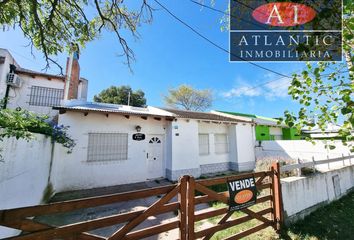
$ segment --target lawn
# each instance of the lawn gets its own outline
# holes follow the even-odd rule
[[[341,240],[354,239],[354,192],[352,192],[341,199],[321,208],[314,212],[312,214],[283,230],[280,236],[270,227],[256,233],[243,239],[251,240],[280,239],[289,240],[287,239],[296,240],[334,240],[336,239]],[[256,219],[248,222],[238,225],[216,233],[211,239],[217,240],[226,238],[244,230],[254,227],[260,223]],[[251,207],[252,210],[258,211],[267,207],[266,203],[262,203]],[[207,220],[209,224],[216,224],[220,217],[216,217]],[[225,207],[225,205],[220,203],[214,203],[212,207],[216,208]],[[236,218],[242,216],[243,213],[235,212],[231,218]],[[203,223],[198,223],[196,226],[197,229],[202,227]]]
[[[351,192],[346,196],[326,206],[319,209],[304,219],[289,227],[282,235],[282,239],[291,239],[298,240],[296,239],[311,240],[334,240],[336,239],[341,240],[354,239],[354,192]]]

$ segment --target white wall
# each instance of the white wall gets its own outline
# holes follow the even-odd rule
[[[172,122],[172,169],[173,171],[186,169],[199,168],[199,161],[198,163],[199,155],[199,150],[198,145],[199,147],[198,128],[198,120],[177,119],[179,120]]]
[[[43,135],[36,134],[36,139],[28,142],[23,140],[17,140],[13,138],[6,139],[2,142],[0,141],[1,154],[4,160],[0,162],[0,209],[5,209],[36,205],[41,203],[44,191],[47,185],[48,181],[52,147],[51,140]],[[20,233],[19,231],[11,229],[7,229],[0,227],[0,238],[8,237],[11,235]]]
[[[255,147],[254,128],[251,124],[247,123],[238,123],[236,126],[236,134],[237,162],[238,166],[239,164],[239,169],[240,171],[244,171],[253,170],[255,165],[255,150],[254,152]]]
[[[348,155],[350,151],[348,147],[342,145],[341,141],[327,142],[335,145],[337,147],[331,151],[329,148],[325,148],[325,141],[320,140],[316,140],[315,145],[310,142],[303,140],[279,140],[275,141],[261,141],[261,147],[256,147],[256,157],[257,161],[260,160],[272,159],[287,160],[297,159],[299,158],[302,160],[311,160],[314,155],[315,160],[321,160],[326,159],[328,155],[330,158],[340,157],[343,155]]]
[[[57,110],[53,110],[52,107],[42,106],[37,106],[29,105],[30,96],[31,90],[31,86],[36,86],[52,88],[60,89],[64,89],[64,81],[59,79],[54,79],[48,80],[47,78],[40,76],[36,76],[35,78],[22,74],[18,74],[22,80],[22,86],[19,88],[14,88],[12,87],[10,91],[9,96],[8,108],[14,109],[20,107],[40,114],[44,114],[53,117],[59,112]]]
[[[150,134],[162,134],[165,140],[166,133],[165,129],[169,123],[164,120],[158,121],[150,117],[148,120],[144,120],[139,117],[131,116],[129,120],[122,115],[114,114],[110,114],[107,118],[105,113],[90,113],[85,117],[83,113],[77,112],[68,112],[59,116],[59,124],[70,125],[69,134],[76,140],[77,144],[71,154],[66,154],[66,149],[56,144],[53,168],[53,184],[56,191],[65,191],[77,189],[84,189],[109,186],[129,183],[143,181],[147,180],[147,160],[146,156],[148,136]],[[109,133],[113,132],[128,133],[128,159],[119,161],[91,162],[87,162],[88,132],[104,132]],[[136,141],[132,140],[132,134],[136,133],[135,127],[138,125],[142,127],[141,133],[147,134],[145,141]],[[168,144],[163,139],[163,144]]]
[[[17,66],[19,66],[18,65],[8,51],[0,48],[0,56],[5,57],[5,62],[2,64],[0,64],[0,97],[1,99],[4,98],[6,90],[6,85],[7,87],[6,80],[7,74],[10,70],[9,64],[13,64]]]
[[[198,141],[198,156],[199,160],[198,161],[200,165],[205,164],[221,163],[228,162],[230,159],[230,149],[236,147],[231,145],[230,144],[230,135],[228,130],[230,125],[222,124],[200,122],[198,125],[198,130],[197,134],[208,134],[209,136],[209,154],[207,155],[199,155],[199,138]],[[229,148],[229,152],[227,153],[215,153],[215,134],[225,134],[228,136]]]
[[[309,214],[317,208],[334,200],[345,194],[354,187],[354,166],[348,166],[343,168],[322,173],[307,177],[292,177],[281,179],[282,194],[284,210],[287,217],[287,222],[292,222]],[[338,190],[336,197],[335,188],[335,181],[333,181],[333,177],[337,175],[339,178],[339,185],[336,186]]]

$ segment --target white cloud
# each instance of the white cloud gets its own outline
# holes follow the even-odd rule
[[[233,88],[230,90],[226,92],[222,93],[223,96],[228,98],[235,97],[240,97],[244,96],[253,97],[261,95],[261,91],[260,90],[256,88],[252,89],[251,87],[247,86],[241,86],[243,87],[239,87]]]
[[[229,90],[221,93],[222,96],[226,98],[234,98],[249,97],[249,98],[262,96],[269,100],[274,100],[278,98],[284,98],[288,96],[288,88],[290,84],[291,79],[287,78],[277,78],[272,74],[266,74],[262,80],[263,81],[258,81],[262,84],[258,87],[253,87],[260,84],[255,83],[253,86],[243,80],[238,78],[236,82],[236,86]],[[263,85],[264,82],[270,82]]]
[[[288,96],[288,88],[290,85],[290,83],[291,79],[285,78],[284,78],[277,81],[271,82],[265,85],[264,88],[264,96],[269,100],[273,100],[277,98],[284,98]]]

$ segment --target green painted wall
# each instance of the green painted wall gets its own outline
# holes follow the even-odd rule
[[[283,135],[283,139],[286,140],[300,140],[301,138],[301,137],[298,133],[297,129],[295,128],[284,128],[282,129]]]
[[[256,140],[260,141],[265,140],[272,140],[270,135],[269,126],[267,126],[257,125],[255,128],[256,136]]]

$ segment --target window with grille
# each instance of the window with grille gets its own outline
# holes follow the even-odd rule
[[[207,134],[199,134],[199,155],[208,155],[209,153],[209,135]]]
[[[215,153],[221,154],[222,153],[228,153],[229,151],[228,137],[227,134],[216,134],[214,135],[215,149]]]
[[[45,87],[35,86],[31,86],[31,88],[29,104],[35,106],[55,106],[60,105],[60,102],[63,98],[64,90],[62,89],[51,88]]]
[[[106,161],[110,161],[127,160],[128,156],[128,134],[124,133],[89,133],[88,148],[88,155],[87,162]]]

